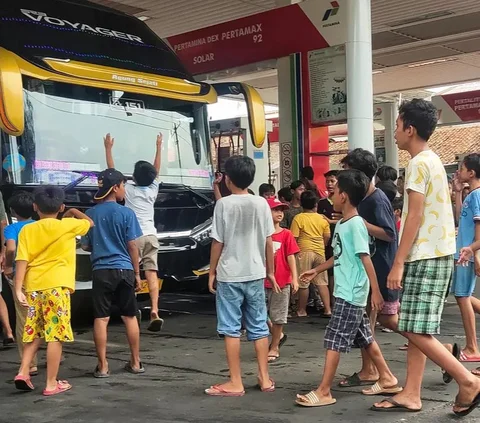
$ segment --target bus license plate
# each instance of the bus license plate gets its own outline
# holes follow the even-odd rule
[[[141,288],[138,292],[137,290],[137,294],[147,294],[149,293],[149,289],[147,280],[142,280],[141,283]],[[161,291],[163,283],[163,279],[158,279],[158,283],[159,291]]]

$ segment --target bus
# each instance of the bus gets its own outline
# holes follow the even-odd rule
[[[114,156],[116,167],[126,175],[130,175],[137,160],[153,160],[157,134],[163,133],[162,162],[160,172],[161,182],[155,207],[155,221],[159,242],[159,279],[180,282],[196,281],[208,271],[213,205],[212,183],[214,175],[211,158],[207,105],[215,103],[221,95],[243,95],[249,110],[249,137],[256,146],[262,146],[266,134],[263,103],[258,93],[250,86],[238,83],[209,84],[198,82],[188,73],[171,48],[138,18],[87,1],[73,0],[1,0],[0,5],[0,133],[2,164],[0,187],[5,203],[16,190],[29,190],[44,184],[63,186],[66,196],[66,206],[85,210],[94,205],[93,196],[96,190],[98,172],[106,167],[103,137],[110,132],[115,139]],[[89,254],[77,248],[76,291],[90,291],[92,284]]]

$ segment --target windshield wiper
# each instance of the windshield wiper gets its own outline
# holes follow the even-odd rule
[[[84,181],[91,176],[95,176],[96,177],[101,172],[97,171],[77,171],[73,170],[70,172],[80,174],[81,176],[67,185],[62,189],[66,192],[67,192],[73,189],[83,182]]]
[[[183,184],[178,184],[174,183],[176,184],[171,184],[171,186],[178,187],[180,187],[190,192],[196,196],[204,200],[207,203],[204,205],[202,205],[196,202],[195,203],[196,206],[200,209],[204,209],[209,206],[213,205],[216,202],[210,198],[202,193],[196,190],[190,186]],[[162,183],[161,182],[159,186],[160,188],[164,186],[166,186]]]

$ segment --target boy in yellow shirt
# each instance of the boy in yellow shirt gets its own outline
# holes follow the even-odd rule
[[[291,232],[296,239],[300,250],[298,257],[298,261],[300,273],[305,272],[325,262],[325,245],[327,245],[331,236],[329,223],[323,216],[317,213],[318,198],[313,191],[304,191],[301,196],[301,204],[303,212],[294,217],[291,227]],[[331,317],[331,306],[327,272],[322,272],[312,280],[319,294],[324,305],[323,317]],[[300,281],[299,286],[298,317],[303,317],[307,316],[306,310],[309,294],[309,281],[304,282]]]
[[[64,191],[57,187],[42,187],[35,193],[34,208],[41,220],[24,227],[19,235],[16,263],[15,286],[15,294],[20,304],[28,309],[23,336],[24,350],[19,372],[15,379],[15,385],[18,390],[31,391],[35,388],[31,381],[29,371],[30,364],[38,349],[42,338],[47,342],[47,379],[43,395],[48,396],[55,395],[69,390],[72,386],[66,381],[61,381],[57,379],[62,352],[62,342],[73,342],[73,335],[70,323],[70,295],[75,288],[76,237],[87,233],[93,225],[93,221],[76,209],[69,209],[59,221],[57,216],[64,211]]]

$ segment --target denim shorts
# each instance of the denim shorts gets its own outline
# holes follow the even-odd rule
[[[269,331],[267,323],[267,310],[264,286],[264,279],[260,280],[243,282],[217,282],[216,299],[217,323],[217,330],[218,334],[234,338],[241,338],[242,321],[249,341],[255,341],[269,336]]]
[[[467,266],[456,266],[454,272],[453,282],[452,286],[451,291],[456,297],[470,297],[474,293],[477,278],[475,272],[475,267],[473,262],[469,262]]]

